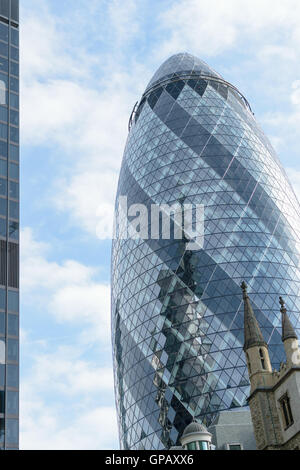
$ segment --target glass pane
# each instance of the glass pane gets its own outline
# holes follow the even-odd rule
[[[19,222],[9,220],[9,237],[15,240],[18,240],[19,236]]]
[[[13,336],[18,336],[18,316],[16,315],[9,314],[8,317],[8,335]]]
[[[12,127],[10,127],[10,139],[12,142],[19,143],[19,132],[18,128]]]
[[[18,47],[19,45],[19,33],[17,29],[11,28],[11,43],[16,46]]]
[[[17,78],[11,77],[10,80],[10,89],[13,91],[18,92],[19,90],[19,80]]]
[[[18,23],[19,21],[19,0],[11,0],[11,19],[14,21]]]
[[[5,421],[2,417],[0,420],[0,444],[4,444],[4,437],[5,431],[4,433],[5,427]]]
[[[8,73],[8,59],[7,59],[0,57],[0,70]]]
[[[3,139],[7,139],[7,125],[2,123],[0,123],[0,137]]]
[[[19,219],[19,203],[14,201],[9,201],[9,208],[10,218],[17,219]],[[1,198],[0,201],[1,203]],[[3,215],[5,215],[4,213]]]
[[[6,230],[6,219],[0,218],[0,234],[1,236],[6,238],[7,231]]]
[[[7,365],[7,386],[9,387],[18,388],[18,366],[16,365]]]
[[[0,391],[0,413],[4,414],[5,412],[5,395],[4,391]]]
[[[7,158],[7,145],[6,143],[1,141],[0,144],[0,155],[6,158]],[[1,90],[0,93],[1,95]]]
[[[2,42],[0,42],[0,55],[5,56],[3,57],[8,57],[8,45]]]
[[[4,289],[0,289],[0,309],[1,309],[5,310],[6,306],[6,291]]]
[[[6,443],[11,445],[16,444],[18,444],[18,420],[16,419],[7,419],[6,422],[7,429],[6,430]]]
[[[19,64],[11,61],[10,64],[10,68],[11,74],[18,76],[19,76]]]
[[[18,360],[18,351],[19,353],[18,346],[18,340],[14,339],[8,338],[7,343],[7,352],[8,360],[17,362]]]
[[[17,111],[11,110],[10,115],[10,124],[12,124],[16,126],[20,125],[19,124],[19,113]]]
[[[7,176],[7,161],[5,160],[0,159],[0,175],[3,176]]]
[[[14,109],[19,109],[19,96],[13,93],[10,93],[10,103],[11,107],[16,108]]]
[[[0,23],[0,39],[5,41],[8,42],[8,26],[7,26],[2,23]]]
[[[0,215],[7,216],[7,200],[2,198],[0,198]]]
[[[9,17],[9,0],[1,0],[0,5],[0,15],[1,15],[7,18]]]
[[[7,395],[6,400],[7,400],[6,409],[7,414],[12,415],[18,415],[19,396],[18,392],[14,391],[7,391]]]
[[[16,61],[20,60],[19,59],[19,49],[12,46],[11,47],[11,58]]]
[[[7,196],[7,181],[4,179],[0,178],[0,195],[5,196]]]
[[[0,109],[0,120],[5,122],[6,123],[7,123],[8,117],[8,109],[5,107],[1,106]]]
[[[13,179],[18,179],[19,177],[19,167],[18,165],[14,163],[10,163],[9,166],[9,177]]]
[[[5,364],[5,344],[4,340],[0,340],[0,364]]]
[[[18,199],[19,197],[19,184],[11,181],[9,183],[9,197],[13,198],[14,199]]]
[[[4,387],[5,377],[5,366],[1,364],[0,365],[0,387]]]
[[[10,147],[10,159],[18,162],[19,160],[19,147],[16,146],[11,144]]]
[[[19,308],[19,293],[15,291],[10,291],[9,289],[8,294],[8,309],[9,311],[18,312]]]
[[[5,315],[4,313],[0,313],[0,334],[5,335]]]

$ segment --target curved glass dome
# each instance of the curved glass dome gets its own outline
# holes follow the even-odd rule
[[[185,74],[193,74],[209,76],[219,78],[223,78],[211,68],[204,62],[198,58],[190,54],[185,52],[176,54],[167,59],[159,68],[150,81],[146,89],[147,90],[160,81]]]
[[[246,281],[254,312],[268,346],[273,367],[278,369],[284,358],[281,331],[280,295],[286,297],[291,322],[299,336],[300,320],[300,207],[282,166],[273,148],[238,91],[198,59],[188,54],[178,54],[166,61],[155,74],[134,113],[124,153],[116,201],[116,214],[121,196],[126,196],[129,205],[142,204],[150,211],[152,205],[181,203],[205,205],[204,248],[194,251],[189,250],[185,239],[129,239],[123,236],[114,240],[112,252],[112,340],[114,357],[115,390],[118,413],[121,447],[127,449],[166,449],[177,444],[186,426],[195,418],[208,427],[220,411],[246,407],[249,390],[248,372],[243,350],[244,336],[244,320],[241,282]]]

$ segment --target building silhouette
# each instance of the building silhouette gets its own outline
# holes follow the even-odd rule
[[[195,251],[188,250],[187,238],[177,239],[127,238],[119,234],[112,245],[112,339],[114,358],[115,388],[121,447],[125,449],[163,449],[180,445],[180,437],[188,424],[195,418],[208,428],[222,411],[243,409],[248,406],[249,382],[247,366],[243,352],[243,306],[240,293],[240,283],[245,279],[253,295],[253,309],[259,322],[273,366],[278,368],[284,358],[281,341],[280,316],[277,306],[279,295],[289,296],[290,317],[297,332],[299,324],[299,249],[300,207],[275,151],[259,126],[247,101],[239,91],[198,58],[185,52],[169,58],[156,72],[130,117],[129,132],[121,168],[116,203],[116,214],[120,216],[119,203],[121,195],[127,198],[128,206],[142,204],[149,209],[156,204],[203,204],[205,213],[204,246]],[[127,214],[122,220],[131,220]]]
[[[254,314],[247,291],[247,286],[243,281],[242,285],[244,301],[245,330],[245,340],[244,349],[247,361],[251,387],[249,402],[256,441],[258,450],[300,450],[300,351],[297,335],[289,319],[283,299],[280,297],[282,320],[282,340],[286,356],[286,361],[280,365],[279,371],[272,369],[268,348]]]
[[[19,303],[19,0],[1,0],[0,5],[0,450],[11,449],[18,449],[19,441]]]

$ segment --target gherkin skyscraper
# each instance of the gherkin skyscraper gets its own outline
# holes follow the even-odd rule
[[[156,72],[131,116],[128,136],[121,169],[116,202],[116,213],[121,195],[127,197],[128,206],[139,203],[149,207],[155,204],[173,204],[182,200],[191,204],[204,204],[204,247],[190,252],[185,240],[115,238],[112,252],[112,339],[114,355],[115,387],[121,446],[125,449],[166,449],[176,444],[185,426],[195,417],[207,425],[211,424],[219,411],[246,407],[249,390],[248,375],[243,353],[243,309],[240,285],[243,280],[248,284],[255,313],[269,347],[272,364],[277,368],[283,359],[278,301],[279,294],[287,297],[291,321],[300,332],[299,249],[300,207],[282,166],[270,143],[258,125],[247,101],[236,88],[196,57],[186,53],[171,56]]]

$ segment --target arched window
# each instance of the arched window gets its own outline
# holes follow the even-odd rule
[[[262,368],[265,370],[266,370],[265,363],[265,359],[264,354],[262,349],[260,347],[259,351],[261,363]]]

